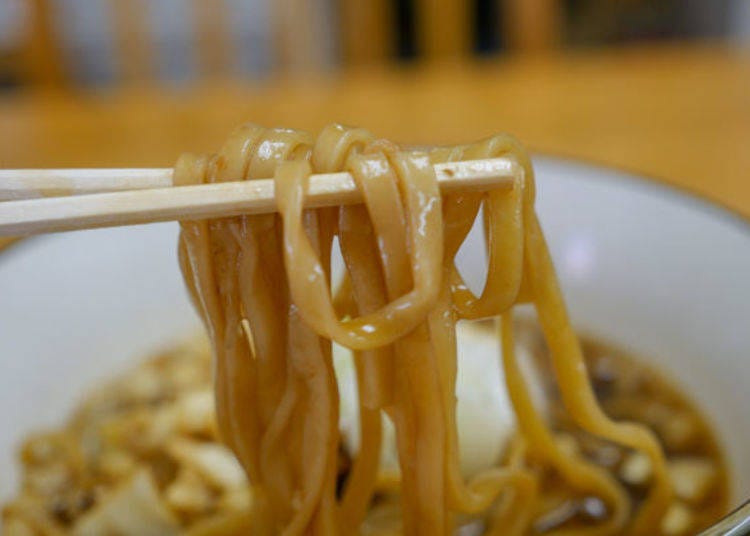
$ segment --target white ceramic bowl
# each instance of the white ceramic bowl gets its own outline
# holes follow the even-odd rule
[[[588,332],[632,349],[674,378],[696,400],[714,424],[731,462],[735,502],[750,495],[750,350],[750,223],[709,203],[623,172],[549,158],[537,158],[538,207],[575,324]],[[59,424],[97,379],[112,376],[136,359],[197,329],[199,324],[186,299],[176,261],[176,223],[82,232],[31,239],[0,256],[0,357],[2,361],[0,421],[0,497],[5,498],[15,488],[14,447],[25,434],[38,427]],[[481,251],[476,240],[461,257],[475,279],[481,271]]]

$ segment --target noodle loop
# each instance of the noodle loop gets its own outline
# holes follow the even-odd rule
[[[188,184],[274,177],[279,214],[181,222],[179,257],[186,284],[212,340],[217,411],[222,437],[246,469],[253,491],[253,534],[322,535],[349,534],[364,526],[407,534],[450,535],[463,519],[482,518],[488,534],[523,534],[529,531],[536,511],[541,469],[554,471],[574,493],[597,496],[607,505],[607,519],[575,534],[653,534],[669,503],[670,488],[660,447],[650,432],[634,424],[613,422],[600,409],[587,376],[579,344],[570,324],[534,207],[534,180],[529,158],[516,140],[503,134],[472,145],[423,151],[403,149],[361,130],[331,124],[315,138],[304,132],[244,125],[235,131],[216,157],[182,156],[175,166],[175,183]],[[460,319],[498,318],[506,385],[520,428],[504,464],[465,480],[460,471],[456,410],[456,324]],[[608,472],[579,456],[565,454],[533,402],[514,351],[512,309],[521,302],[533,302],[548,343],[563,402],[578,426],[595,435],[646,453],[654,473],[652,488],[635,514],[621,485]],[[440,196],[433,167],[434,163],[506,156],[517,160],[525,170],[510,190]],[[341,489],[337,491],[339,445],[339,394],[331,361],[334,342],[353,350],[359,396],[360,447]],[[350,171],[363,195],[364,205],[308,210],[303,208],[308,179],[312,173]],[[382,505],[381,522],[368,517],[379,486],[379,465],[384,418],[395,426],[400,468],[399,506]],[[479,296],[470,291],[455,266],[455,256],[480,212],[484,220],[488,265],[487,279]],[[346,271],[335,297],[331,293],[331,252],[337,239]],[[554,534],[571,534],[563,527]]]

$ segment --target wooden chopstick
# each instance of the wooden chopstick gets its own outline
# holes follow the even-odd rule
[[[171,170],[143,170],[128,176],[132,170],[90,170],[79,178],[67,174],[73,172],[54,172],[70,180],[65,191],[69,194],[85,194],[90,191],[123,190],[122,181],[134,179],[139,188],[134,190],[0,202],[0,236],[23,235],[101,227],[130,225],[180,219],[188,220],[249,214],[269,213],[276,210],[273,179],[161,188],[167,176],[171,184]],[[450,192],[512,187],[513,179],[524,172],[515,160],[508,158],[490,159],[447,163],[434,165],[441,192]],[[350,173],[313,174],[309,180],[305,206],[310,208],[355,203],[361,201],[361,196]]]
[[[14,169],[0,170],[0,201],[28,199],[120,191],[161,188],[172,187],[172,168],[96,169]]]

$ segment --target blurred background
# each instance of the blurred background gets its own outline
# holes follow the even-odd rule
[[[217,76],[262,79],[277,72],[333,71],[381,62],[415,62],[452,57],[488,57],[558,49],[625,45],[642,42],[714,40],[750,42],[750,3],[746,0],[468,0],[310,0],[0,0],[0,87],[9,90],[41,84],[80,87],[99,87],[150,80],[179,85],[201,78]]]
[[[434,144],[468,141],[500,131],[510,131],[536,152],[579,158],[633,170],[697,192],[750,215],[750,0],[34,0],[0,0],[0,168],[169,166],[182,151],[215,151],[234,126],[245,121],[315,130],[332,121],[364,126],[378,135],[409,143]]]

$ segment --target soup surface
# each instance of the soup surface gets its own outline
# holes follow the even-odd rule
[[[201,338],[155,356],[91,393],[64,427],[28,436],[18,451],[23,474],[18,495],[3,509],[3,534],[15,535],[58,534],[181,534],[198,535],[242,533],[248,529],[246,513],[252,500],[242,468],[218,441],[214,415],[209,349]],[[712,430],[700,412],[684,393],[647,365],[646,359],[635,359],[616,347],[584,337],[582,341],[592,381],[604,410],[615,418],[642,422],[655,431],[665,448],[676,497],[662,523],[662,534],[672,536],[695,534],[727,511],[729,483],[725,462]],[[606,468],[625,486],[635,505],[642,499],[651,479],[649,463],[644,456],[581,433],[558,403],[544,343],[534,324],[524,322],[517,341],[524,346],[545,387],[550,424],[558,439],[572,452],[578,452]],[[543,490],[531,532],[542,535],[560,528],[580,528],[595,524],[607,516],[607,505],[596,497],[577,496],[550,471],[543,475]],[[363,533],[369,527],[399,526],[398,499],[390,480],[384,477],[381,489],[374,500]],[[465,519],[461,534],[482,534],[482,519]],[[340,483],[345,482],[350,464],[347,452],[340,452]],[[513,456],[513,440],[503,456]],[[491,322],[483,327],[494,330]]]
[[[583,336],[581,340],[589,372],[598,398],[605,412],[614,418],[644,423],[657,434],[667,457],[676,498],[662,523],[662,534],[694,534],[710,525],[725,514],[728,508],[730,487],[725,459],[711,427],[695,404],[674,383],[648,365],[648,359],[629,355],[626,351],[596,339]],[[650,483],[650,470],[648,462],[642,454],[624,449],[579,431],[557,400],[557,395],[547,359],[547,350],[542,336],[532,325],[524,330],[525,341],[540,368],[551,400],[551,424],[571,447],[596,463],[608,468],[626,488],[636,507]],[[585,497],[571,498],[565,490],[557,487],[554,475],[549,475],[545,493],[549,504],[543,505],[534,527],[538,534],[561,526],[589,524],[606,513],[606,509],[597,498]]]

